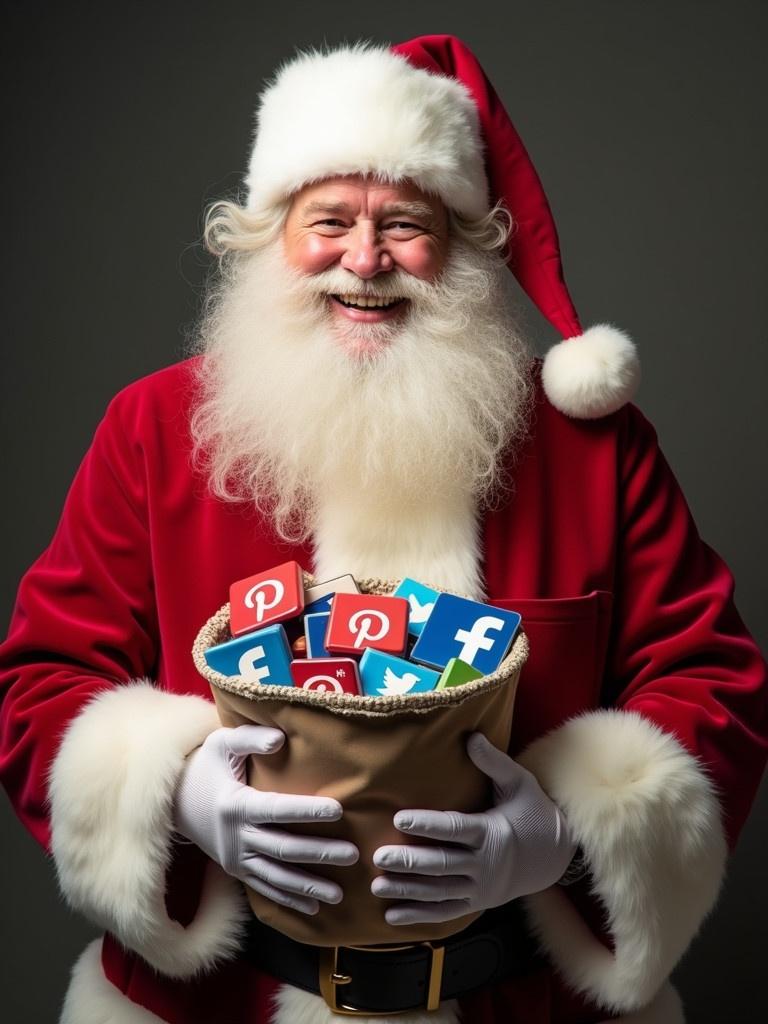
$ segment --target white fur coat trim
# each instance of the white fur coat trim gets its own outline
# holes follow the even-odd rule
[[[275,1002],[275,1012],[271,1024],[339,1024],[352,1019],[338,1015],[332,1012],[321,997],[284,984],[278,991]],[[353,1018],[360,1024],[461,1024],[461,1019],[456,1002],[452,1000],[442,1003],[439,1009],[433,1012],[423,1011],[416,1011],[388,1016],[376,1016]]]
[[[332,1013],[320,997],[285,986],[277,993],[276,1012],[270,1024],[342,1024],[350,1019]],[[667,983],[650,1004],[639,1011],[607,1021],[601,1024],[684,1024],[682,1005],[676,991]],[[354,1018],[362,1024],[473,1024],[461,1015],[456,1000],[443,1003],[437,1012],[417,1012],[386,1017],[370,1017]]]
[[[58,1024],[160,1024],[160,1018],[132,1002],[107,980],[102,971],[100,960],[101,940],[97,939],[88,946],[75,965],[60,1019]],[[277,997],[275,1013],[268,1024],[338,1024],[351,1019],[332,1015],[319,998],[284,986]],[[613,1020],[610,1024],[685,1024],[680,998],[671,986],[665,985],[654,1001],[642,1010]],[[440,1018],[434,1014],[420,1015],[427,1024],[440,1024]],[[400,1016],[389,1019],[394,1024],[408,1024],[409,1017]],[[461,1021],[452,1008],[448,1007],[449,1016],[442,1021]],[[367,1018],[378,1024],[387,1024],[386,1018]],[[464,1020],[461,1024],[473,1024]]]
[[[99,693],[70,724],[51,768],[49,794],[52,823],[52,850],[61,891],[72,907],[114,934],[125,945],[167,976],[187,977],[218,959],[230,957],[237,951],[248,910],[239,884],[214,864],[209,865],[200,907],[187,929],[167,916],[164,899],[166,869],[170,861],[172,837],[172,800],[185,757],[220,723],[213,703],[202,698],[163,692],[143,679]]]
[[[74,965],[69,986],[59,1019],[59,1024],[161,1024],[161,1018],[132,1002],[104,976],[101,964],[102,939],[95,939],[86,948]]]
[[[556,886],[526,899],[531,925],[566,981],[609,1011],[630,1012],[649,1003],[670,974],[716,900],[724,872],[726,848],[718,804],[705,771],[674,737],[634,711],[602,710],[580,715],[531,745],[520,758],[564,812],[590,866],[591,887],[605,909],[614,946],[613,953],[596,940],[562,889]]]
[[[304,184],[338,175],[374,173],[393,181],[412,180],[426,192],[438,194],[448,206],[472,218],[488,213],[489,206],[478,112],[468,91],[457,79],[420,70],[384,46],[360,42],[328,53],[306,51],[284,65],[262,95],[258,115],[258,127],[246,181],[249,209],[263,209],[278,205]]]

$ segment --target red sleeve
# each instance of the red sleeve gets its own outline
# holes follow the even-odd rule
[[[766,759],[766,666],[733,605],[733,578],[719,557],[700,539],[684,497],[658,446],[653,428],[633,406],[620,413],[618,513],[614,615],[602,707],[581,713],[532,743],[519,757],[564,811],[590,871],[580,893],[553,887],[525,898],[530,924],[569,986],[608,1011],[626,1013],[651,1003],[717,900],[725,869],[728,839],[732,845],[749,810]],[[593,931],[596,908],[600,910],[602,936]]]
[[[768,709],[765,662],[735,608],[733,576],[718,555],[700,538],[684,496],[659,446],[654,428],[635,407],[627,407],[622,476],[621,538],[618,559],[613,656],[607,677],[612,685],[611,704],[638,712],[678,738],[686,749],[696,756],[712,780],[723,809],[725,830],[732,845],[749,812],[765,763],[768,746]]]
[[[148,532],[143,516],[143,477],[119,423],[120,396],[110,405],[74,478],[52,541],[21,581],[7,639],[0,647],[0,776],[19,817],[39,842],[50,849],[50,827],[46,804],[47,774],[66,727],[92,695],[127,679],[153,674],[158,648],[158,633],[153,593]]]

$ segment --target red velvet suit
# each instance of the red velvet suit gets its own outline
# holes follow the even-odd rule
[[[682,494],[656,443],[653,428],[633,405],[597,421],[574,421],[553,410],[539,389],[531,430],[514,466],[514,493],[481,524],[488,600],[521,612],[532,650],[518,691],[511,754],[579,712],[600,707],[634,710],[680,742],[710,776],[720,797],[726,834],[733,843],[748,812],[766,757],[765,667],[732,602],[732,579],[723,562],[699,538]],[[190,363],[180,363],[129,386],[112,401],[72,485],[55,537],[24,577],[1,660],[3,700],[0,769],[17,813],[44,848],[50,840],[45,781],[64,729],[94,693],[145,676],[172,693],[207,695],[207,686],[194,669],[189,649],[201,624],[226,601],[230,582],[294,557],[310,568],[311,550],[279,544],[251,509],[214,500],[189,465]],[[134,1001],[175,1024],[210,1020],[213,1006],[231,1024],[268,1019],[266,1005],[275,983],[234,960],[196,982],[167,980],[108,936],[102,957],[107,976]],[[584,1022],[605,1018],[548,973],[464,999],[466,1019],[476,1024],[517,1020]],[[168,877],[167,912],[185,924],[193,918],[203,859],[192,847],[179,847]],[[596,929],[600,915],[584,890],[571,896]]]

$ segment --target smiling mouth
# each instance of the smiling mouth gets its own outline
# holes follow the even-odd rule
[[[368,296],[332,294],[331,298],[346,308],[355,309],[363,311],[374,310],[378,310],[385,311],[393,309],[407,301],[405,298],[388,299],[372,296]]]

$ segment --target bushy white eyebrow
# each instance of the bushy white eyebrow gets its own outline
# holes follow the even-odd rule
[[[379,217],[396,217],[431,222],[436,218],[433,210],[427,203],[416,201],[407,202],[403,201],[383,205],[379,212]],[[317,214],[337,215],[350,213],[350,206],[343,201],[339,202],[317,200],[309,203],[302,209],[302,216],[307,217]]]

